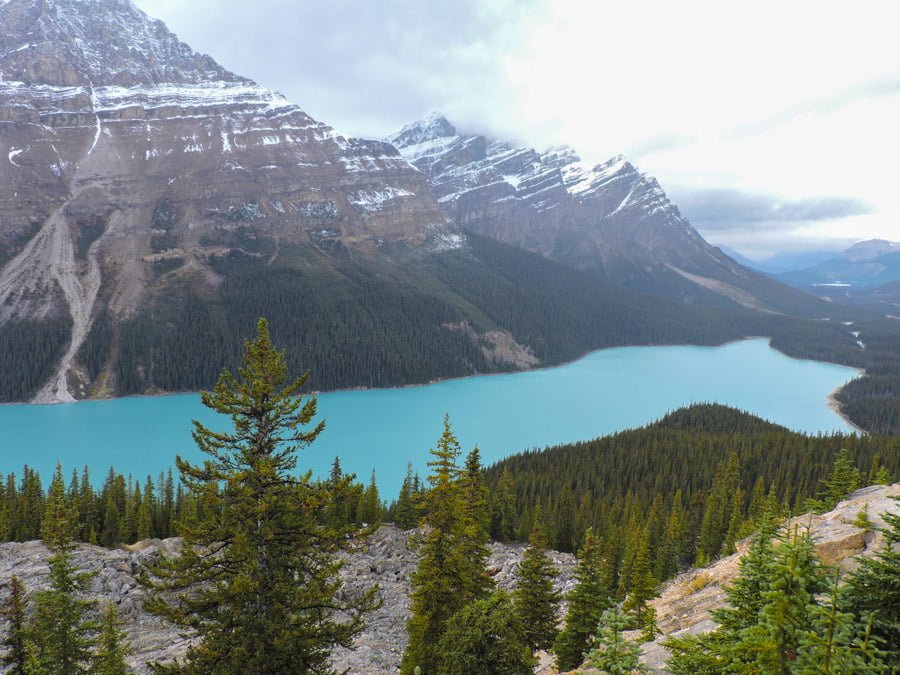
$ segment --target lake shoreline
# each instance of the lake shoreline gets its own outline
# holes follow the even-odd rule
[[[771,344],[773,338],[763,335],[750,335],[744,337],[711,344],[677,343],[653,343],[634,345],[617,345],[591,350],[569,360],[530,368],[499,372],[481,373],[433,379],[426,382],[414,383],[385,387],[371,387],[363,385],[325,390],[313,390],[300,395],[308,397],[335,393],[369,391],[396,391],[413,389],[441,383],[542,371],[574,364],[587,358],[596,353],[611,350],[668,347],[692,347],[706,349],[715,349],[738,343],[755,340],[766,340],[770,348],[788,358],[799,361],[809,361],[849,368],[857,371],[860,377],[865,377],[865,370],[830,361],[797,357],[786,353]],[[198,396],[202,390],[184,390],[182,391],[167,391],[81,399],[74,401],[34,402],[30,401],[3,402],[0,406],[12,406],[25,405],[52,406],[116,400],[141,399],[151,399],[169,396]],[[847,418],[839,408],[839,402],[834,398],[846,384],[843,384],[828,395],[828,406],[853,428],[863,433],[867,433]]]

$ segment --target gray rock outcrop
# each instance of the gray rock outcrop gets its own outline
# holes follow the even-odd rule
[[[332,656],[337,672],[377,674],[396,672],[406,645],[406,623],[410,615],[409,606],[410,581],[417,564],[417,556],[412,538],[415,532],[405,532],[392,525],[384,525],[363,541],[357,542],[346,556],[346,563],[341,573],[344,594],[360,594],[377,585],[382,601],[381,606],[366,617],[366,628],[357,638],[353,650],[338,649]],[[127,631],[131,650],[130,663],[137,673],[149,673],[148,662],[173,660],[184,654],[190,643],[190,637],[143,610],[145,592],[136,579],[146,564],[161,553],[171,555],[179,549],[180,539],[146,541],[113,550],[82,544],[73,551],[74,562],[79,570],[94,573],[86,596],[101,603],[114,602]],[[0,544],[0,585],[5,586],[13,575],[20,577],[29,593],[46,587],[49,554],[40,542]],[[516,586],[516,569],[524,550],[524,545],[492,543],[488,569],[500,589],[511,590]],[[573,585],[574,555],[550,552],[559,572],[557,585],[560,590],[567,591]],[[7,626],[0,622],[0,634]]]

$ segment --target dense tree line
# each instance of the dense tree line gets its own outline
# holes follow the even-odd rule
[[[753,532],[765,511],[780,516],[812,509],[827,510],[843,495],[861,485],[876,482],[885,483],[900,473],[900,456],[897,438],[848,435],[812,436],[796,433],[732,409],[714,405],[697,405],[676,412],[647,427],[581,443],[525,453],[503,460],[485,471],[490,492],[491,535],[500,540],[525,539],[534,525],[537,512],[553,549],[586,551],[604,561],[597,582],[603,591],[590,594],[596,603],[601,596],[620,602],[629,597],[624,610],[645,628],[652,627],[652,617],[642,614],[645,601],[653,596],[657,584],[690,565],[707,564],[718,556],[734,552],[734,543]],[[593,632],[601,612],[611,605],[607,601],[588,612],[581,632]]]
[[[171,470],[161,473],[155,478],[148,476],[141,482],[110,469],[102,483],[97,487],[88,467],[79,472],[73,471],[67,483],[64,499],[73,510],[75,521],[72,536],[75,541],[110,547],[138,542],[146,539],[178,536],[184,526],[201,521],[211,514],[210,505],[185,488],[181,481],[173,478]],[[27,541],[39,539],[49,499],[38,472],[25,465],[20,478],[12,472],[0,484],[0,541]],[[366,485],[357,480],[355,474],[345,475],[337,459],[329,477],[323,484],[334,494],[334,501],[321,511],[320,520],[336,527],[373,525],[382,522],[385,510],[373,475]]]
[[[71,321],[68,316],[64,318],[51,318],[40,320],[12,320],[0,325],[0,402],[22,401],[30,399],[55,371],[57,363],[64,353],[69,337],[71,326]]]
[[[311,248],[282,245],[271,266],[269,255],[232,253],[209,263],[224,280],[215,290],[187,275],[166,275],[157,282],[146,307],[110,333],[109,321],[98,318],[81,353],[93,372],[112,343],[118,347],[114,375],[119,395],[154,390],[194,390],[212,385],[222,367],[234,368],[240,360],[241,340],[261,313],[271,316],[272,337],[285,346],[290,359],[316,372],[316,386],[325,389],[358,386],[392,386],[509,368],[489,360],[465,331],[452,328],[466,322],[478,333],[508,327],[518,341],[531,347],[544,363],[558,363],[597,348],[633,344],[680,343],[717,344],[752,332],[714,311],[677,305],[600,283],[593,277],[512,247],[471,234],[469,248],[432,257],[398,253],[389,261],[327,257]]]

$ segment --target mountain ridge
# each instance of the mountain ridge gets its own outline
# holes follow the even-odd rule
[[[566,146],[540,151],[480,135],[461,132],[442,114],[434,112],[387,138],[412,163],[429,178],[434,194],[446,214],[465,227],[590,272],[611,283],[687,303],[748,308],[757,311],[816,314],[826,311],[816,302],[742,266],[705,241],[667,197],[659,182],[619,155],[598,164],[584,163],[573,148]]]

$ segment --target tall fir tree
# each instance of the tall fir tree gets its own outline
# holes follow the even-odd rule
[[[53,553],[48,562],[50,567],[49,588],[35,594],[34,613],[27,631],[28,675],[79,675],[90,672],[96,625],[88,616],[95,603],[80,598],[92,575],[77,572],[71,558],[72,541],[77,525],[77,514],[66,494],[61,469],[58,465],[48,493],[41,529],[43,542]]]
[[[403,530],[409,530],[415,528],[418,524],[419,520],[419,516],[416,504],[416,495],[414,491],[414,480],[411,462],[407,467],[407,472],[404,478],[395,508],[395,517],[396,525]]]
[[[97,650],[93,657],[92,670],[92,675],[127,675],[132,672],[125,661],[128,648],[126,641],[126,633],[122,628],[115,605],[110,601],[105,607],[100,625],[100,631],[97,643]]]
[[[881,642],[881,647],[896,659],[894,665],[900,670],[900,513],[885,512],[881,515],[888,527],[885,533],[885,545],[874,557],[859,558],[859,567],[847,582],[843,608],[854,613],[860,621],[871,624],[870,633]]]
[[[175,673],[250,672],[262,675],[289,672],[330,673],[329,654],[335,646],[349,647],[362,626],[361,612],[371,604],[371,594],[355,601],[341,597],[336,554],[346,542],[337,530],[319,524],[318,516],[327,506],[331,494],[324,484],[312,481],[310,471],[295,477],[298,451],[310,445],[324,428],[324,422],[314,423],[316,399],[298,397],[308,378],[308,373],[289,381],[284,354],[273,347],[265,319],[259,319],[255,340],[245,342],[243,364],[236,376],[224,370],[213,390],[200,394],[204,406],[230,417],[234,431],[216,432],[195,420],[193,438],[208,458],[200,467],[178,457],[176,461],[184,485],[203,503],[205,516],[182,528],[184,542],[179,556],[161,560],[146,581],[154,592],[148,609],[196,632],[200,641],[189,649],[184,662],[167,669]]]
[[[458,463],[460,447],[450,425],[449,417],[445,417],[443,432],[435,448],[431,450],[432,459],[428,464],[432,471],[428,479],[430,488],[421,499],[424,514],[423,523],[426,527],[419,545],[419,563],[412,578],[411,615],[407,625],[409,642],[402,659],[401,672],[410,675],[419,667],[425,672],[439,672],[441,665],[440,639],[451,616],[471,602],[483,598],[490,587],[484,568],[487,552],[480,526],[474,529],[471,510],[463,503],[463,484]]]
[[[557,633],[557,613],[560,601],[560,593],[554,589],[554,581],[557,575],[556,569],[547,552],[548,544],[540,513],[535,513],[535,521],[529,541],[518,569],[518,585],[513,595],[514,608],[521,621],[525,634],[526,642],[532,650],[549,649],[554,643]]]
[[[8,595],[3,605],[1,615],[9,624],[3,645],[6,651],[0,661],[0,665],[5,666],[5,672],[9,675],[25,675],[27,660],[27,633],[26,598],[24,586],[19,576],[14,576],[10,579]]]
[[[584,541],[578,555],[578,563],[575,574],[577,581],[568,598],[569,603],[563,630],[559,633],[554,646],[557,667],[561,670],[572,670],[581,664],[585,653],[590,645],[590,637],[594,634],[603,611],[612,604],[612,580],[607,578],[599,538],[589,529],[585,534]]]
[[[506,542],[511,541],[515,538],[517,529],[517,517],[516,496],[513,478],[508,468],[502,472],[496,488],[493,493],[493,498],[491,508],[491,535],[494,539]]]

